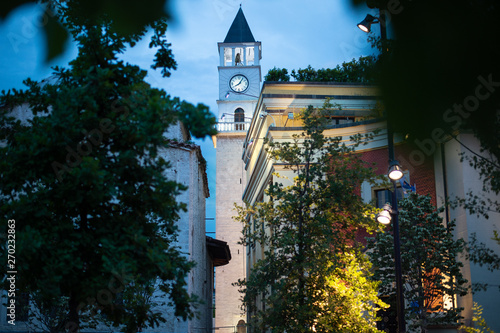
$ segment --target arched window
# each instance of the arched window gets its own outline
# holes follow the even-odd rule
[[[234,112],[234,122],[244,122],[244,110],[241,108],[237,108]]]
[[[245,321],[243,320],[239,320],[237,324],[237,332],[240,333],[245,333],[247,332],[246,327]]]

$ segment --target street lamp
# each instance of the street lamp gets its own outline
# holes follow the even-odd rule
[[[402,170],[399,164],[396,160],[392,160],[390,163],[388,174],[388,176],[391,180],[396,181],[401,179],[404,175]]]
[[[406,332],[406,327],[404,311],[404,300],[402,280],[401,257],[398,213],[397,198],[397,189],[396,182],[403,177],[403,173],[399,163],[395,160],[393,136],[393,131],[389,119],[387,119],[387,134],[388,144],[389,166],[388,175],[393,184],[392,199],[392,205],[385,205],[381,213],[377,214],[377,221],[386,224],[393,220],[394,253],[395,261],[396,288],[398,328],[399,332]],[[385,41],[387,37],[385,15],[384,10],[380,9],[378,18],[368,14],[357,26],[363,31],[367,33],[371,31],[371,24],[378,23],[380,24],[381,41]],[[383,48],[382,52],[386,52],[386,48]]]
[[[376,218],[379,223],[388,224],[393,220],[394,255],[395,259],[396,290],[397,304],[396,306],[399,332],[406,332],[406,327],[404,309],[404,300],[402,279],[401,258],[400,242],[397,197],[397,189],[396,182],[401,179],[404,175],[401,167],[394,156],[393,130],[388,119],[387,122],[387,131],[388,145],[389,165],[388,176],[391,180],[393,184],[392,199],[392,206],[388,204],[384,205],[383,211],[377,214]],[[385,16],[381,9],[379,19],[369,14],[357,26],[363,31],[367,33],[371,31],[371,24],[380,23],[381,35],[381,40],[386,40],[386,35]]]
[[[376,218],[377,222],[384,224],[388,224],[393,221],[394,254],[395,262],[396,289],[397,305],[397,313],[399,332],[406,332],[406,326],[404,312],[404,299],[402,279],[401,256],[399,228],[398,214],[397,191],[396,182],[402,178],[403,174],[399,165],[392,155],[391,157],[390,155],[391,161],[388,175],[393,184],[392,199],[392,204],[385,204],[382,211],[377,214]],[[393,147],[393,142],[389,140],[388,145]],[[388,151],[393,154],[393,148]]]
[[[371,24],[378,23],[379,23],[379,19],[369,14],[368,13],[364,20],[357,24],[358,28],[367,33],[371,32]]]
[[[387,203],[387,204],[384,205],[383,210],[376,215],[376,221],[382,224],[389,224],[392,218],[391,216],[392,210],[392,209],[391,205]]]
[[[385,13],[383,10],[379,10],[379,16],[378,18],[369,14],[359,23],[357,24],[358,28],[362,30],[363,32],[367,33],[371,32],[371,25],[374,24],[378,23],[380,24],[381,34],[381,39],[386,41],[387,37],[386,30]]]

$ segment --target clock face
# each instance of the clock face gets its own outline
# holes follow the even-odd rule
[[[241,92],[245,91],[248,87],[249,83],[248,79],[244,76],[240,74],[236,74],[238,75],[233,76],[230,81],[229,84],[231,89],[236,92]]]

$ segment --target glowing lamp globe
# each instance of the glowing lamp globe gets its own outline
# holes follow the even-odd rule
[[[395,161],[394,161],[389,168],[388,175],[391,180],[395,181],[400,180],[403,176],[404,175],[402,170],[398,163]]]

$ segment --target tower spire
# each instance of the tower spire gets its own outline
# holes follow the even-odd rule
[[[244,15],[240,3],[240,7],[234,20],[225,38],[224,43],[236,43],[251,42],[255,42],[255,40],[246,19]]]

